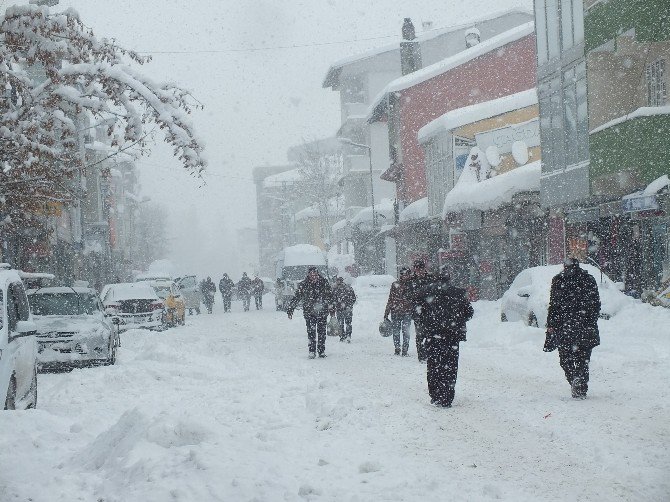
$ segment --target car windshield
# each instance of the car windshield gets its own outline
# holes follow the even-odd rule
[[[68,316],[77,315],[91,315],[97,311],[97,303],[94,295],[83,293],[79,294],[73,292],[69,293],[36,293],[29,295],[29,300],[32,311],[35,315],[43,316],[52,315]]]
[[[155,290],[157,295],[162,299],[165,299],[170,293],[170,287],[168,286],[154,286],[154,290]]]

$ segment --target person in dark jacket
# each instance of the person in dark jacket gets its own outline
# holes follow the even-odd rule
[[[201,284],[201,290],[203,301],[209,314],[211,314],[213,309],[214,299],[216,291],[216,287],[211,278],[212,277],[207,277]]]
[[[255,301],[256,310],[262,309],[262,299],[264,291],[264,284],[257,274],[251,282],[251,292],[254,297]]]
[[[248,276],[246,272],[244,272],[242,277],[238,283],[237,286],[238,297],[242,299],[243,307],[243,311],[249,311],[251,295],[251,281]]]
[[[390,319],[394,345],[395,347],[395,355],[400,355],[402,346],[402,356],[407,356],[408,352],[413,309],[413,302],[410,297],[409,290],[412,277],[410,268],[402,267],[399,273],[399,280],[394,282],[391,286],[384,314],[384,319],[388,320],[390,314]]]
[[[569,257],[565,262],[563,271],[555,276],[552,280],[547,320],[547,337],[544,350],[548,352],[558,348],[560,364],[571,387],[572,398],[585,399],[588,390],[589,372],[589,365],[592,349],[600,344],[600,340],[597,322],[600,312],[601,304],[596,279],[579,266],[579,260]]]
[[[417,352],[418,360],[422,362],[426,360],[427,354],[425,350],[424,333],[424,328],[421,322],[421,318],[418,314],[418,310],[420,299],[416,293],[423,287],[433,282],[435,277],[427,272],[425,263],[420,260],[415,260],[413,266],[413,275],[409,284],[408,293],[413,303],[413,307],[412,317],[414,321]]]
[[[451,407],[455,394],[459,357],[459,343],[466,340],[466,322],[473,317],[473,309],[467,297],[466,291],[451,285],[449,276],[445,269],[430,283],[420,287],[416,293],[416,298],[418,314],[425,338],[425,347],[427,358],[427,375],[428,389],[431,399],[431,404],[441,407]]]
[[[230,312],[231,308],[232,290],[234,286],[234,281],[227,275],[229,274],[224,273],[222,278],[219,282],[219,290],[222,296],[223,304],[224,308],[224,312]]]
[[[352,328],[353,306],[357,299],[353,288],[349,285],[345,284],[343,277],[337,277],[335,286],[332,291],[332,295],[336,313],[337,320],[340,327],[340,341],[351,343]]]
[[[328,314],[335,315],[332,299],[332,291],[329,282],[321,276],[315,267],[309,267],[307,276],[298,286],[293,297],[288,306],[287,312],[288,318],[292,319],[293,313],[298,304],[302,302],[302,307],[307,329],[309,358],[314,359],[317,351],[320,358],[325,358],[326,327]]]

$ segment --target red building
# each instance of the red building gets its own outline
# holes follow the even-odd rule
[[[466,49],[456,55],[392,81],[373,102],[369,122],[388,121],[391,165],[382,175],[382,179],[396,183],[397,196],[400,209],[427,195],[424,152],[419,143],[417,136],[419,129],[446,112],[533,88],[536,84],[536,47],[534,26],[531,21]]]

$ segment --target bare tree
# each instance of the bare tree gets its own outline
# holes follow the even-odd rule
[[[312,206],[317,211],[323,241],[329,243],[332,239],[332,226],[336,208],[341,191],[340,181],[343,174],[343,164],[341,152],[323,152],[319,150],[318,142],[310,144],[305,144],[300,150],[298,158],[298,167],[301,177],[300,181],[296,184],[297,196]]]

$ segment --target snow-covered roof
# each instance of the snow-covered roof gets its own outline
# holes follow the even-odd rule
[[[299,244],[284,248],[283,253],[283,266],[299,266],[310,265],[319,266],[326,265],[326,261],[324,253],[319,247],[308,244]]]
[[[316,218],[320,216],[320,210],[313,206],[309,206],[295,213],[295,221],[301,221],[307,219]]]
[[[320,215],[320,209],[314,205],[311,205],[295,213],[295,220],[300,221],[312,218],[318,218]],[[342,215],[344,212],[344,199],[336,197],[328,200],[328,209],[330,216]]]
[[[470,61],[534,33],[534,22],[529,22],[513,28],[482,42],[455,55],[392,81],[380,92],[372,102],[367,114],[369,121],[378,107],[382,103],[386,95],[393,92],[398,92],[433,78]]]
[[[347,224],[348,224],[348,220],[346,218],[341,220],[340,220],[333,225],[332,226],[332,232],[336,232],[342,229],[346,228]]]
[[[301,169],[297,168],[266,177],[263,181],[264,186],[268,186],[268,185],[294,182],[299,181],[302,177]]]
[[[382,199],[380,202],[374,205],[374,212],[377,216],[382,218],[384,222],[393,220],[394,208],[392,199]],[[368,206],[357,213],[351,220],[352,227],[363,223],[373,222],[373,206]]]
[[[665,106],[653,107],[641,107],[630,113],[612,120],[590,131],[590,134],[594,134],[604,130],[637,118],[661,115],[670,115],[670,105]]]
[[[418,133],[418,140],[422,142],[443,130],[447,131],[455,129],[462,126],[531,106],[538,104],[537,90],[533,88],[525,91],[469,106],[450,111],[432,121],[420,129]]]
[[[458,24],[431,30],[421,33],[414,39],[420,43],[466,28],[476,29],[474,25],[512,14],[523,14],[534,15],[532,10],[519,7],[489,12],[484,15],[476,17]],[[356,54],[353,54],[340,59],[330,65],[321,87],[329,87],[335,84],[335,80],[342,67],[374,57],[388,52],[399,51],[401,39],[398,35],[398,40],[392,44],[388,44]]]
[[[473,209],[483,211],[495,209],[512,201],[514,195],[523,192],[540,191],[541,161],[536,161],[503,174],[479,182],[471,180],[463,175],[445,198],[443,209],[443,217],[450,213]]]
[[[655,195],[665,188],[667,187],[670,188],[670,179],[667,174],[662,176],[653,181],[643,190],[632,193],[621,198],[624,199],[630,199],[635,198]]]
[[[425,197],[410,204],[403,209],[399,216],[400,222],[406,222],[406,221],[423,219],[428,217],[428,199],[429,198]]]
[[[158,297],[155,291],[149,282],[138,282],[134,283],[119,283],[110,285],[109,291],[105,296],[105,301],[114,300],[121,301],[135,299],[141,299],[158,300]]]

